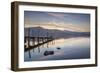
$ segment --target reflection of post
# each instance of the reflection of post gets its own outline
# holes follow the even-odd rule
[[[49,42],[47,42],[47,49],[49,46]]]
[[[40,46],[38,46],[38,51],[40,54]]]
[[[34,49],[33,47],[33,51],[34,53]]]
[[[29,58],[31,58],[31,53],[29,49]]]

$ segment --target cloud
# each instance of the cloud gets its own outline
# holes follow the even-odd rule
[[[64,24],[66,23],[54,23],[50,22],[52,23],[48,23],[34,24],[25,24],[25,28],[34,27],[41,27],[46,29],[50,29],[53,30],[51,29],[63,30],[61,31],[66,30],[72,31],[83,32],[89,32],[90,30],[90,28],[88,27],[83,26],[75,25],[68,23]]]
[[[61,19],[64,18],[65,14],[57,13],[48,13],[46,14],[50,15],[54,17],[61,18]]]

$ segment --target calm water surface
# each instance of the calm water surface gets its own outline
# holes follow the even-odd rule
[[[88,37],[75,37],[75,38],[59,39],[55,40],[40,46],[36,48],[34,48],[30,50],[25,52],[24,55],[24,61],[35,61],[50,60],[57,60],[72,59],[83,59],[90,58],[90,38]]]

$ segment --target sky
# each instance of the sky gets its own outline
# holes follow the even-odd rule
[[[90,14],[76,13],[69,13],[65,12],[67,13],[55,12],[46,12],[32,11],[24,11],[24,20],[25,28],[32,27],[42,27],[46,29],[52,29],[50,30],[54,29],[63,30],[61,31],[66,30],[80,32],[90,32]]]

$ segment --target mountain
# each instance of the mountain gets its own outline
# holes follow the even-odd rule
[[[62,38],[75,37],[86,37],[90,36],[90,32],[77,32],[65,30],[64,31],[55,29],[50,30],[52,29],[45,29],[41,27],[31,27],[29,28],[24,28],[25,31],[24,36],[28,36],[29,33],[30,36],[39,37],[37,36],[41,37],[45,37],[50,36],[48,37],[52,36],[54,38]],[[27,32],[30,31],[30,33]]]

